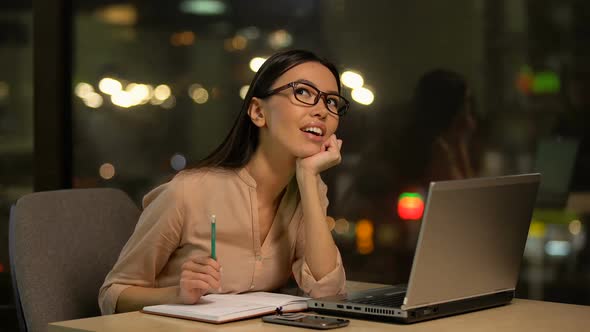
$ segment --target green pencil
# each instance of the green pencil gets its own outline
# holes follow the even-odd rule
[[[211,259],[212,257],[215,261],[216,259],[216,217],[215,215],[211,215]]]

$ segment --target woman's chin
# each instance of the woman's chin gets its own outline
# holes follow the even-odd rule
[[[312,148],[301,149],[296,153],[296,157],[301,159],[310,157],[319,153],[320,151],[321,153],[321,145],[320,147]]]

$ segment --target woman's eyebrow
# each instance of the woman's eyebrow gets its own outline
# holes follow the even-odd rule
[[[312,82],[308,80],[304,79],[299,79],[295,81],[298,82],[305,83],[314,87],[319,90],[319,88]],[[321,91],[330,94],[339,94],[339,92],[331,90],[329,91]]]

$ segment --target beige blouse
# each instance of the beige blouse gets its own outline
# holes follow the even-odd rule
[[[238,293],[250,291],[271,291],[283,286],[293,274],[299,287],[312,298],[345,293],[345,273],[339,251],[337,255],[336,268],[319,280],[314,279],[304,259],[305,240],[302,209],[296,180],[291,182],[282,198],[274,220],[264,243],[260,243],[256,182],[243,167],[239,170],[194,170],[181,172],[171,181],[156,188],[146,195],[143,200],[144,209],[133,234],[124,247],[117,261],[100,289],[99,304],[103,314],[114,314],[119,294],[129,286],[158,287],[178,286],[182,264],[190,257],[210,255],[210,215],[216,214],[217,258],[222,267],[221,293]],[[328,205],[326,185],[320,180],[320,189],[324,210]]]

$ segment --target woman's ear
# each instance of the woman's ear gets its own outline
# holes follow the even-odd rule
[[[252,122],[258,127],[262,127],[266,125],[266,119],[264,113],[263,106],[263,102],[259,98],[253,97],[250,102],[250,104],[248,110],[248,114],[251,119]]]

